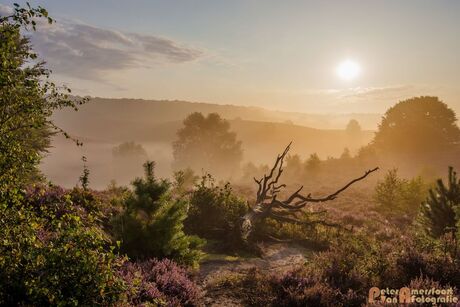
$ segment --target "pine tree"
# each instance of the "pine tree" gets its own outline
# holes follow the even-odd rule
[[[430,189],[428,198],[421,208],[422,218],[422,222],[432,237],[439,237],[444,234],[450,232],[455,233],[459,225],[460,203],[460,180],[457,180],[457,175],[453,168],[449,167],[448,183],[447,188],[442,179],[438,179],[437,186],[434,190]]]
[[[184,264],[195,266],[201,257],[202,252],[198,249],[203,245],[203,240],[195,236],[187,236],[183,230],[183,223],[187,216],[188,203],[181,199],[174,199],[171,194],[171,184],[166,180],[157,180],[154,175],[155,162],[146,162],[144,166],[145,172],[145,178],[138,178],[133,183],[134,191],[125,203],[125,211],[115,222],[115,232],[121,241],[121,251],[125,253],[130,257],[135,259],[162,258],[169,258]]]

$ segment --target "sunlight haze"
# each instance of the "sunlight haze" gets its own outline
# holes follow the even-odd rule
[[[47,60],[56,77],[73,85],[76,94],[105,97],[183,100],[224,104],[251,105],[280,110],[313,113],[347,112],[380,113],[397,101],[416,95],[437,95],[456,110],[460,110],[459,61],[460,40],[451,38],[458,37],[460,1],[402,1],[206,1],[107,1],[30,1],[34,5],[44,5],[58,21],[54,29],[42,29],[37,33],[36,48],[40,55]],[[347,77],[337,78],[336,66],[350,57],[366,72],[354,78]],[[2,7],[12,5],[10,1],[1,0]],[[85,57],[91,51],[93,56]]]

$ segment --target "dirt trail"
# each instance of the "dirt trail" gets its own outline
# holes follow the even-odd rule
[[[240,274],[244,274],[252,268],[256,267],[261,270],[271,272],[283,272],[298,265],[303,264],[306,260],[311,251],[303,247],[281,243],[262,246],[263,255],[259,258],[250,258],[235,260],[211,260],[205,261],[200,265],[199,281],[202,287],[205,291],[205,306],[244,306],[242,302],[236,298],[234,293],[228,293],[228,295],[221,289],[217,292],[213,290],[212,286],[216,281],[221,280],[226,276]]]

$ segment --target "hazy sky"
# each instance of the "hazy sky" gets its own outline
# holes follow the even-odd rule
[[[171,99],[262,106],[268,108],[312,113],[323,112],[382,112],[401,99],[416,95],[437,95],[460,113],[460,1],[456,0],[394,0],[330,1],[210,0],[206,1],[190,0],[139,1],[105,0],[51,0],[29,2],[44,6],[59,22],[51,27],[44,26],[32,39],[35,47],[53,70],[57,79],[68,84],[79,94],[106,97],[126,97],[153,99]],[[336,72],[337,67],[348,58],[361,68],[360,74],[352,80],[340,79]],[[0,12],[6,12],[13,1],[0,0]]]

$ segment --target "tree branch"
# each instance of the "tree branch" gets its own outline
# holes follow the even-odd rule
[[[355,183],[364,179],[370,174],[378,170],[380,168],[376,167],[376,168],[366,171],[364,175],[355,179],[354,179],[341,188],[335,192],[327,196],[320,198],[312,198],[310,193],[306,196],[301,195],[300,192],[303,188],[303,186],[301,187],[295,192],[286,200],[281,202],[283,207],[290,209],[298,209],[302,208],[309,202],[323,202],[333,200],[342,192],[348,188]],[[297,204],[291,205],[290,203],[296,199],[300,199]]]

